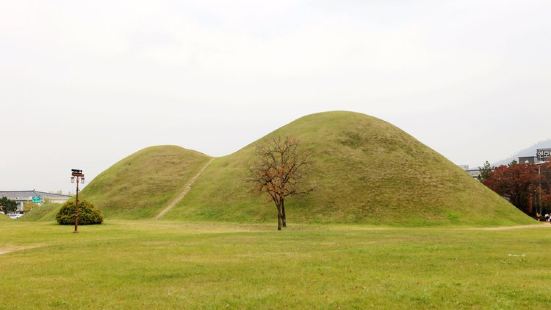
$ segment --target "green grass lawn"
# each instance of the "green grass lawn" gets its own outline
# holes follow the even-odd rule
[[[63,309],[208,308],[213,309],[306,308],[355,309],[376,308],[509,308],[549,308],[551,300],[551,228],[543,227],[497,230],[478,228],[393,228],[366,226],[311,225],[291,225],[286,231],[276,232],[273,224],[246,225],[242,224],[157,222],[149,221],[108,221],[102,226],[81,227],[81,234],[71,234],[72,228],[42,222],[0,221],[0,252],[14,251],[0,255],[0,309],[58,308]]]

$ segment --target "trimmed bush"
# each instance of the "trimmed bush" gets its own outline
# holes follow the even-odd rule
[[[86,201],[79,201],[79,225],[88,225],[101,224],[103,221],[103,216],[101,211],[97,209],[90,203]],[[58,224],[63,225],[74,225],[75,223],[76,210],[75,205],[75,201],[67,201],[61,208],[56,217]]]

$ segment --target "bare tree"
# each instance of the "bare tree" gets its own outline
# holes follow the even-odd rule
[[[250,167],[250,177],[249,181],[254,184],[255,191],[264,192],[268,194],[276,206],[278,219],[278,231],[287,226],[285,207],[285,199],[290,196],[308,192],[299,190],[300,184],[303,179],[305,170],[309,164],[309,155],[299,150],[299,140],[289,137],[283,138],[277,137],[266,143],[257,147],[256,152],[256,158],[252,167]]]

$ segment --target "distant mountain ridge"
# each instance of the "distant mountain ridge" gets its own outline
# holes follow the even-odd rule
[[[519,157],[523,157],[534,156],[536,155],[537,149],[547,148],[551,148],[551,139],[541,141],[529,147],[518,152],[514,155],[506,159],[497,162],[493,164],[495,166],[506,165],[510,163],[514,160],[518,160]]]

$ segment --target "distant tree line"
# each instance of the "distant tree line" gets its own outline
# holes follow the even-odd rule
[[[488,162],[480,168],[481,172],[480,178],[481,182],[494,191],[507,199],[514,205],[526,214],[535,218],[541,220],[544,214],[551,213],[551,162],[546,162],[542,164],[534,164],[524,163],[520,164],[514,161],[510,164],[492,168]]]

